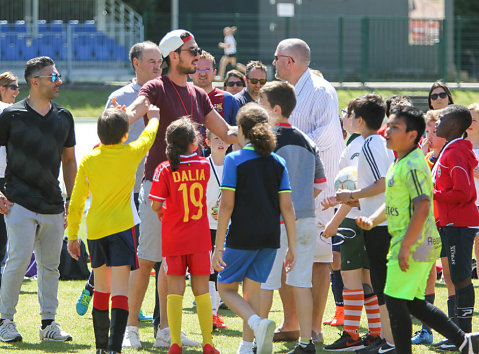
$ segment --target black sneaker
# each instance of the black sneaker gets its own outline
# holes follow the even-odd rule
[[[381,337],[379,336],[373,336],[369,334],[365,334],[361,339],[364,346],[364,347],[377,346],[382,345],[383,343],[383,341]]]
[[[445,340],[447,341],[442,341],[439,345],[435,346],[435,350],[436,349],[444,351],[456,351],[458,350],[455,344],[454,344],[449,340]]]
[[[387,353],[391,354],[395,354],[397,353],[395,348],[396,347],[391,345],[386,342],[385,342],[378,348],[377,352],[378,354]]]
[[[311,353],[316,354],[316,352],[315,345],[312,343],[311,339],[310,341],[306,347],[301,346],[298,342],[297,346],[293,350],[287,353],[288,354],[292,354]]]
[[[344,331],[339,339],[337,340],[333,343],[329,345],[324,346],[323,349],[327,351],[352,351],[358,349],[364,348],[361,338],[359,338],[356,340],[352,339],[352,338],[348,332]]]
[[[356,353],[363,354],[376,354],[381,346],[387,342],[383,339],[378,337],[378,339],[374,342],[370,344],[370,345],[363,348],[355,351]]]
[[[475,354],[479,353],[479,333],[467,333],[466,336],[467,341],[464,346],[464,347],[461,348],[461,353],[464,354]]]

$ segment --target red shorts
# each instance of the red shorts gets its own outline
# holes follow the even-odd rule
[[[195,275],[209,275],[213,273],[211,265],[211,251],[206,251],[204,252],[184,255],[174,256],[166,256],[164,260],[165,265],[166,273],[172,275],[186,275],[186,271],[188,268],[189,273]]]

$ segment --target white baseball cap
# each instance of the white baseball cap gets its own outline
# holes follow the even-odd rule
[[[183,29],[178,29],[169,32],[162,38],[159,44],[159,47],[164,58],[168,56],[172,52],[176,50],[180,47],[186,42],[195,38],[190,32]],[[182,39],[180,36],[186,32],[190,35]]]

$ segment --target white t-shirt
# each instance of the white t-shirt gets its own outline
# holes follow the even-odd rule
[[[236,54],[236,46],[235,39],[233,35],[228,35],[224,37],[224,43],[230,46],[224,48],[224,51],[225,55],[231,55]]]
[[[479,206],[479,179],[475,177],[474,176],[474,180],[476,191],[477,197],[476,201],[476,205]],[[473,149],[473,151],[478,159],[479,159],[479,148],[477,149]]]
[[[217,220],[213,217],[212,213],[212,209],[217,208],[221,196],[220,185],[222,180],[223,170],[223,165],[219,166],[214,165],[211,155],[208,159],[210,166],[210,178],[207,185],[206,195],[207,209],[209,224],[210,229],[216,230],[218,224]]]
[[[379,135],[375,134],[365,138],[358,160],[358,188],[362,189],[371,185],[378,180],[385,177],[389,167],[393,163],[395,158],[393,151],[386,147],[386,140]],[[381,194],[371,197],[360,199],[361,215],[369,217],[372,214],[385,202],[385,193],[381,193]],[[388,224],[386,221],[378,225],[384,226]]]
[[[6,149],[6,147],[4,146],[0,146],[0,178],[4,178],[5,176],[5,172],[7,164]],[[11,105],[0,101],[0,115],[6,107],[10,106]]]
[[[342,152],[339,164],[339,171],[346,167],[353,166],[357,169],[358,165],[359,156],[364,142],[364,138],[360,135],[352,141],[346,147],[344,151]],[[361,215],[360,209],[354,206],[348,214],[346,218],[354,219]]]

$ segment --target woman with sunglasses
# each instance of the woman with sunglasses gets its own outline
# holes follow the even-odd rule
[[[431,87],[428,96],[428,102],[429,108],[435,110],[444,108],[449,105],[454,103],[453,100],[452,95],[447,85],[437,80]]]
[[[224,84],[224,90],[234,95],[240,92],[245,86],[245,77],[240,71],[236,70],[231,70],[229,71],[228,71],[225,77]]]
[[[14,103],[16,97],[19,93],[18,79],[12,72],[5,72],[0,75],[0,115],[4,109]],[[0,215],[0,265],[4,258],[6,249],[7,237],[6,228],[3,215]],[[4,180],[6,165],[6,151],[5,146],[0,146],[0,191],[4,194]],[[1,280],[1,274],[0,276],[0,282]]]

